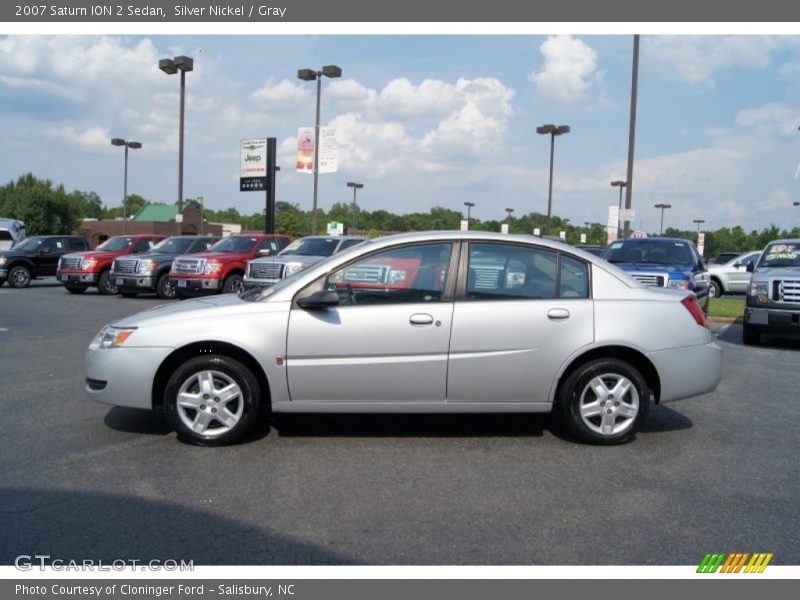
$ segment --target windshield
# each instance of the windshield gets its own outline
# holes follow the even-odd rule
[[[46,238],[35,237],[31,237],[20,243],[15,246],[14,250],[30,251],[34,251],[38,249],[44,242]]]
[[[113,251],[111,252],[120,251],[124,251],[132,245],[133,239],[130,237],[117,236],[109,239],[97,247],[96,250]]]
[[[181,254],[186,252],[192,244],[194,240],[193,238],[179,237],[169,237],[156,245],[150,250],[154,252],[160,252],[168,254]]]
[[[335,238],[301,238],[293,242],[278,254],[282,256],[289,255],[314,256],[331,256],[334,252],[340,240]]]
[[[223,239],[211,246],[207,252],[245,253],[249,252],[253,247],[257,243],[258,239],[254,237],[242,236],[232,236]]]
[[[639,240],[614,242],[606,251],[603,257],[611,263],[642,263],[668,265],[687,265],[693,263],[691,252],[687,244],[679,242],[647,242]]]
[[[758,265],[760,267],[800,267],[800,243],[776,243],[768,245],[762,255]]]

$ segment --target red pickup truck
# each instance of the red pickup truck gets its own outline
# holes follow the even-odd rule
[[[83,293],[90,287],[97,287],[100,294],[107,295],[117,294],[117,289],[110,275],[110,269],[115,258],[122,255],[137,254],[148,252],[155,244],[166,237],[162,235],[122,235],[112,237],[101,244],[94,250],[72,253],[63,256],[59,261],[57,271],[57,278],[66,288],[71,293]]]
[[[169,277],[170,284],[174,287],[179,297],[186,297],[194,295],[221,292],[226,293],[242,291],[247,260],[276,254],[292,241],[292,237],[281,235],[255,234],[239,234],[224,238],[204,252],[180,256],[174,259]]]

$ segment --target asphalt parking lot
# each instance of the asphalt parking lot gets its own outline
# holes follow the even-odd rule
[[[83,352],[103,324],[162,302],[154,297],[129,299],[99,296],[94,290],[74,297],[53,282],[36,283],[29,289],[0,288],[0,394],[5,425],[0,440],[0,564],[12,564],[16,555],[42,553],[64,559],[192,559],[197,564],[610,564],[697,565],[706,552],[774,552],[773,564],[799,564],[800,474],[797,457],[797,375],[800,341],[771,340],[759,348],[742,347],[739,325],[715,326],[724,354],[724,378],[715,393],[653,409],[643,431],[632,444],[608,448],[581,445],[569,440],[551,416],[296,416],[279,418],[270,430],[230,448],[199,448],[179,443],[159,413],[108,407],[89,401],[84,394]]]

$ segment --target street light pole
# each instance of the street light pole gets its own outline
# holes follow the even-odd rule
[[[554,164],[554,142],[555,136],[565,134],[570,132],[570,127],[566,125],[556,126],[552,124],[547,124],[536,128],[536,132],[543,135],[550,134],[551,138],[550,153],[549,178],[548,200],[547,221],[547,233],[551,234],[552,200],[553,172]]]
[[[511,216],[514,211],[514,209],[512,208],[505,208],[505,210],[507,213],[507,220],[510,225],[510,222],[512,217]]]
[[[200,234],[203,235],[204,231],[204,197],[199,195],[198,199],[200,200],[201,206],[200,217],[201,215],[200,226]]]
[[[347,182],[346,186],[353,188],[353,227],[354,235],[357,228],[357,207],[356,198],[357,190],[362,188],[365,186],[361,183],[351,182]]]
[[[124,146],[124,185],[123,208],[123,229],[122,233],[126,234],[127,212],[127,197],[128,161],[128,148],[139,149],[143,146],[141,143],[134,141],[129,141],[119,138],[111,138],[111,144],[115,146]]]
[[[180,71],[180,105],[179,128],[179,155],[178,178],[178,196],[176,222],[178,234],[181,234],[181,224],[183,209],[183,183],[184,161],[184,137],[185,103],[185,73],[193,70],[193,58],[186,56],[177,56],[172,59],[163,59],[159,60],[159,69],[168,75],[172,75]],[[179,220],[177,215],[181,215]]]
[[[693,223],[697,224],[697,230],[698,242],[699,244],[699,240],[700,228],[701,224],[705,223],[705,220],[701,219],[695,219],[694,218]]]
[[[470,220],[471,208],[475,206],[475,202],[465,201],[463,205],[467,207],[467,228],[469,229]]]
[[[615,187],[619,187],[619,193],[618,216],[618,237],[620,237],[621,229],[621,218],[620,218],[622,207],[622,198],[623,188],[627,187],[627,182],[622,180],[616,180],[611,182],[611,186]]]
[[[298,78],[305,81],[316,81],[316,103],[315,136],[313,178],[312,230],[312,235],[316,235],[317,225],[318,180],[319,166],[319,148],[320,126],[321,98],[321,78],[323,75],[330,78],[337,78],[342,76],[342,69],[335,65],[327,65],[318,71],[311,69],[299,69],[297,73]]]
[[[654,207],[657,208],[661,209],[661,216],[660,235],[663,235],[663,226],[664,210],[672,207],[672,205],[670,204],[655,204]]]

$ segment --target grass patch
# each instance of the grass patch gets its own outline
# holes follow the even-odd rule
[[[727,296],[726,297],[712,298],[709,301],[709,309],[708,316],[714,318],[739,318],[743,316],[745,305],[745,300],[744,296],[737,297]]]

